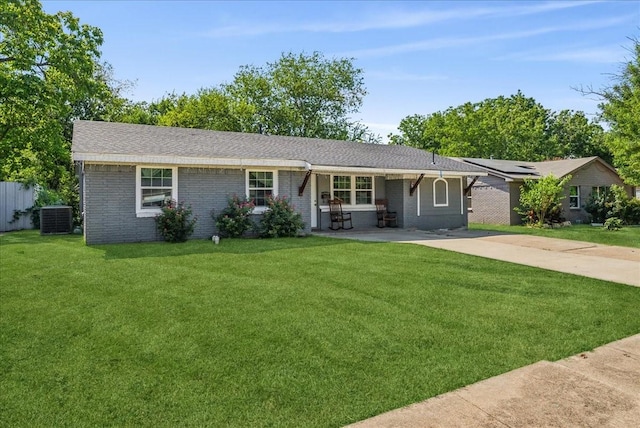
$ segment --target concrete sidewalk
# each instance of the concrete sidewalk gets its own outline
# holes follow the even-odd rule
[[[415,404],[362,421],[349,426],[355,428],[409,427],[622,427],[640,427],[640,338],[639,334],[554,363],[542,361]]]
[[[503,234],[494,232],[461,230],[437,232],[416,230],[394,229],[387,228],[357,232],[350,231],[324,232],[319,235],[350,239],[369,241],[411,243],[473,255],[541,268],[636,286],[640,286],[640,249],[634,248],[602,245],[585,242],[517,234]]]

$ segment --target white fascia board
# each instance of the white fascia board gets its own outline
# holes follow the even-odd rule
[[[453,176],[457,177],[476,176],[474,175],[485,176],[489,174],[483,172],[469,172],[459,171],[437,170],[402,169],[378,168],[352,167],[343,167],[324,165],[312,165],[311,168],[314,172],[341,173],[355,174],[384,175],[407,175],[411,176],[423,174],[428,177]]]
[[[218,158],[196,157],[188,157],[153,155],[132,155],[110,154],[82,153],[73,153],[73,160],[91,163],[118,164],[145,164],[166,165],[189,166],[209,166],[232,167],[240,168],[253,167],[308,169],[309,165],[307,162],[296,160],[268,159],[236,158]]]

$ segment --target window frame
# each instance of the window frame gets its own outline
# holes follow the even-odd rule
[[[260,190],[271,189],[271,194],[274,198],[278,196],[278,170],[268,169],[247,169],[245,173],[245,194],[247,199],[250,199],[250,190]],[[263,173],[265,172],[269,172],[273,174],[272,183],[273,188],[264,188],[250,187],[250,174],[257,172]],[[263,213],[268,210],[268,206],[260,206],[256,205],[252,212],[255,214],[259,214]]]
[[[436,207],[448,207],[449,205],[449,189],[448,182],[445,178],[439,177],[433,181],[433,206]],[[437,196],[436,185],[440,182],[444,182],[445,186],[445,203],[437,203]]]
[[[594,194],[598,196],[598,197],[602,196],[606,196],[610,191],[610,186],[592,186],[591,192],[592,196]]]
[[[177,201],[178,199],[178,167],[174,166],[158,165],[136,165],[136,217],[154,217],[162,212],[161,207],[142,207],[142,190],[143,190],[141,173],[143,169],[154,169],[171,170],[171,175],[172,186],[168,186],[154,187],[157,188],[171,189],[171,199]],[[145,186],[145,188],[155,188],[151,186]]]
[[[581,202],[580,191],[580,186],[576,185],[572,185],[570,186],[569,187],[569,206],[570,210],[579,210],[581,209],[580,200]],[[572,204],[571,200],[575,198],[576,202],[575,206],[572,206]],[[576,188],[576,194],[572,196],[572,189]]]
[[[342,205],[348,207],[366,207],[370,208],[375,207],[375,175],[350,174],[331,174],[330,180],[331,199],[336,199],[335,191],[345,191],[350,193],[350,202]],[[350,181],[350,185],[349,189],[336,189],[334,186],[334,177],[349,177]],[[371,203],[357,203],[357,192],[369,192],[371,196]],[[370,180],[371,185],[371,189],[361,189],[357,188],[357,178],[366,178]]]

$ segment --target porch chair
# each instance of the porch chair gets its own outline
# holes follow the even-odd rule
[[[377,219],[377,227],[382,228],[387,226],[392,227],[398,227],[397,218],[397,212],[388,211],[387,206],[389,202],[385,199],[378,199],[375,200]]]
[[[341,229],[348,230],[353,228],[352,224],[351,213],[342,211],[342,199],[337,198],[329,200],[329,205],[331,225],[330,224],[329,229],[333,230],[337,230]],[[345,227],[345,222],[348,222],[349,227]]]

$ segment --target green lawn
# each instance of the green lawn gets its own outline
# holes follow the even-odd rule
[[[640,248],[640,226],[626,226],[617,231],[610,231],[603,228],[584,224],[554,229],[538,228],[534,228],[521,225],[513,226],[485,224],[473,223],[469,225],[469,230],[483,230],[534,235],[539,236],[555,238],[576,240],[600,244],[633,247]]]
[[[79,236],[39,236],[35,231],[0,235],[0,426],[341,426],[544,359],[553,361],[640,332],[640,289],[407,244],[369,243],[317,237],[268,240],[224,240],[218,247],[204,240],[178,244],[156,243],[86,247]]]

